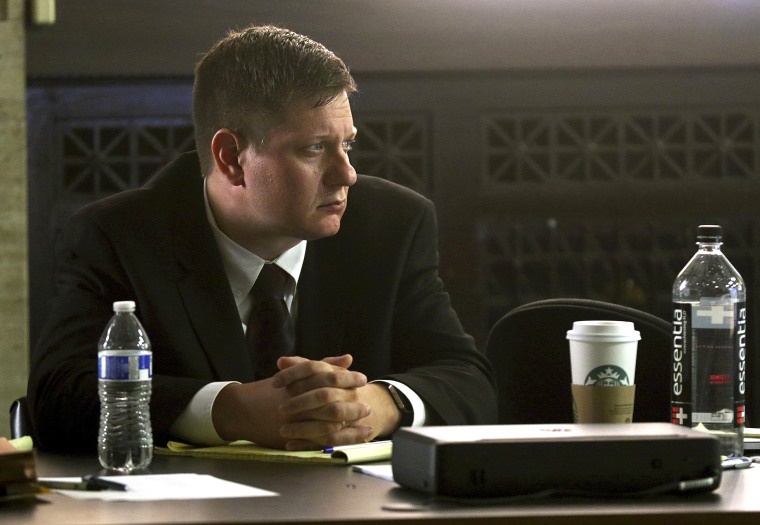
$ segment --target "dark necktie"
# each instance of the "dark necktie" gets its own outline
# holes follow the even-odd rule
[[[252,298],[252,308],[248,318],[246,336],[249,349],[253,358],[255,375],[256,379],[268,378],[278,371],[276,364],[277,359],[281,356],[291,354],[293,349],[295,340],[294,323],[285,303],[284,296],[290,276],[275,264],[265,264],[254,284],[250,293]]]

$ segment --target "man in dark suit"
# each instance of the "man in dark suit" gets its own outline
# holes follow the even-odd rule
[[[495,421],[495,387],[489,364],[463,331],[437,273],[438,258],[434,208],[429,201],[411,191],[378,178],[357,176],[347,156],[356,135],[348,99],[356,86],[343,62],[320,44],[290,31],[266,26],[231,33],[208,52],[196,67],[193,114],[198,152],[180,156],[140,189],[124,192],[88,206],[72,217],[58,248],[57,293],[50,318],[33,355],[28,394],[39,443],[44,448],[93,449],[98,422],[96,343],[110,316],[112,301],[133,299],[152,342],[154,367],[151,413],[154,431],[160,441],[169,437],[210,444],[245,438],[272,447],[303,449],[360,442],[391,434],[399,425],[491,423]],[[258,300],[248,293],[268,264],[285,273],[284,303],[293,319],[295,344],[276,360],[276,368],[269,372],[256,360],[266,352],[245,342],[250,313]]]

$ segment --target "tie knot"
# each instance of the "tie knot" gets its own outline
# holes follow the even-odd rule
[[[280,297],[284,296],[290,276],[276,264],[269,263],[264,265],[253,286],[252,291],[252,295],[274,295]]]

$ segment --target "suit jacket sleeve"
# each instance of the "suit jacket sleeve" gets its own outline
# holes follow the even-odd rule
[[[486,424],[496,422],[496,388],[490,364],[476,347],[472,338],[465,333],[457,316],[451,306],[449,297],[438,274],[437,234],[433,207],[428,201],[411,236],[407,258],[401,275],[394,319],[393,343],[395,367],[404,371],[390,376],[412,388],[426,403],[427,424]]]
[[[120,257],[119,249],[98,224],[86,215],[77,215],[69,223],[57,247],[56,297],[52,302],[48,321],[32,354],[28,393],[36,440],[41,447],[47,449],[92,451],[95,446],[100,407],[97,390],[97,343],[112,314],[112,301],[136,298],[139,315],[147,310],[150,299],[142,292],[136,291]],[[165,360],[164,339],[159,331],[146,326],[154,351],[154,368],[151,415],[156,442],[165,440],[170,425],[198,389],[207,383],[208,379],[167,375],[170,371],[156,374],[156,363]]]
[[[495,384],[490,364],[463,329],[438,274],[439,264],[435,212],[432,202],[409,190],[381,179],[361,176],[349,194],[349,204],[338,235],[311,243],[299,283],[300,352],[307,357],[318,358],[336,354],[336,350],[354,355],[353,368],[366,374],[369,379],[395,379],[411,387],[426,404],[427,424],[483,424],[496,422]]]

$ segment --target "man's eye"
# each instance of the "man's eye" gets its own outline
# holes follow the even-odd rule
[[[316,144],[313,144],[309,146],[308,147],[309,150],[316,151],[320,151],[324,149],[324,145],[320,143]]]
[[[351,139],[353,140],[348,140],[343,142],[342,144],[343,150],[347,152],[352,151],[355,140]]]

